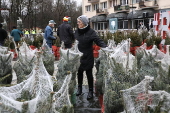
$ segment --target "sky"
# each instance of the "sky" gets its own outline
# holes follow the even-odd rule
[[[74,0],[72,1],[77,1],[77,5],[81,5],[82,4],[82,0]]]

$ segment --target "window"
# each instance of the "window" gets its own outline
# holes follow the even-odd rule
[[[120,5],[127,5],[128,4],[128,0],[120,0]]]
[[[118,21],[118,29],[123,29],[123,21]]]
[[[134,25],[135,29],[138,29],[139,23],[142,22],[145,24],[143,19],[138,19],[137,21],[136,19]]]
[[[100,27],[100,23],[98,23],[98,29],[96,30],[101,30]]]
[[[107,23],[104,23],[104,29],[107,29]]]
[[[107,22],[99,22],[97,23],[93,23],[93,29],[96,30],[106,30],[107,28]]]
[[[93,6],[93,10],[97,10],[99,8],[99,4],[94,4]]]
[[[128,20],[125,20],[124,23],[124,29],[128,29]]]
[[[99,23],[102,25],[100,25],[100,29],[103,30],[104,23],[103,25],[103,23]]]
[[[107,8],[107,2],[103,2],[102,4],[101,2],[101,8],[103,9]]]
[[[91,6],[89,5],[90,6],[86,6],[86,11],[91,11]]]
[[[121,20],[119,21],[118,22],[118,29],[128,29],[128,20]]]
[[[133,0],[133,3],[138,3],[142,0]]]
[[[118,6],[117,5],[117,1],[116,0],[112,0],[111,2],[110,0],[110,7]]]
[[[113,1],[110,1],[110,7],[113,7]]]

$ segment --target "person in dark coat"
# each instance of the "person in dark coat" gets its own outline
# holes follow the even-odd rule
[[[4,42],[8,35],[6,30],[2,29],[3,25],[1,23],[0,25],[0,46],[3,46],[4,44]]]
[[[141,29],[146,29],[146,26],[142,23],[144,22],[140,22],[139,27],[138,25],[138,30]]]
[[[83,53],[83,55],[80,60],[80,67],[79,67],[77,75],[78,79],[78,89],[76,95],[77,96],[81,95],[82,93],[83,76],[83,72],[86,71],[87,78],[88,80],[89,92],[87,97],[87,101],[88,100],[93,98],[93,78],[92,69],[94,65],[93,47],[93,42],[94,42],[99,46],[104,48],[107,47],[107,46],[101,38],[99,38],[99,37],[95,31],[96,30],[91,29],[89,25],[88,24],[89,20],[88,20],[87,16],[83,15],[77,18],[78,29],[76,30],[74,35],[75,39],[79,41],[78,47],[79,51]]]
[[[13,30],[11,32],[11,36],[13,37],[17,47],[17,50],[19,50],[19,44],[21,40],[22,35],[23,37],[23,32],[16,28],[18,27],[14,26],[13,25]]]
[[[73,30],[70,24],[69,23],[71,22],[70,17],[67,17],[67,16],[63,18],[63,23],[62,24],[58,26],[57,33],[58,37],[59,35],[60,41],[60,42],[64,42],[65,48],[71,48],[72,46],[73,41],[74,43],[74,39]]]

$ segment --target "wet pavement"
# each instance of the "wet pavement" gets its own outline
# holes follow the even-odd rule
[[[94,92],[93,97],[94,95],[93,99],[89,100],[87,100],[88,90],[88,86],[86,85],[83,86],[83,91],[82,95],[78,96],[75,97],[76,101],[74,107],[75,105],[74,109],[75,107],[74,111],[76,111],[73,113],[101,113],[101,109],[98,98],[95,94]]]

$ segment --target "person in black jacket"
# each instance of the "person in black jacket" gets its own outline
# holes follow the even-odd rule
[[[8,35],[6,30],[2,29],[2,26],[4,25],[0,24],[0,46],[3,46],[4,44],[4,42]]]
[[[61,43],[63,40],[65,47],[66,48],[71,48],[72,46],[73,41],[74,43],[74,39],[73,30],[70,24],[69,23],[71,22],[70,17],[67,17],[67,16],[63,18],[63,23],[62,24],[58,26],[57,33],[58,37],[59,35],[60,41]]]
[[[76,95],[77,96],[81,95],[82,93],[83,76],[83,72],[86,71],[87,78],[88,80],[89,92],[87,97],[87,101],[88,100],[93,98],[93,78],[92,69],[94,65],[93,47],[93,42],[94,42],[99,46],[104,48],[107,47],[107,46],[101,38],[99,38],[99,37],[95,31],[96,30],[91,29],[89,23],[88,25],[89,21],[87,17],[88,16],[82,15],[77,18],[78,29],[75,32],[74,36],[76,40],[78,40],[79,43],[78,46],[79,51],[83,53],[83,55],[80,60],[80,67],[79,67],[77,75],[78,79],[78,89]]]

